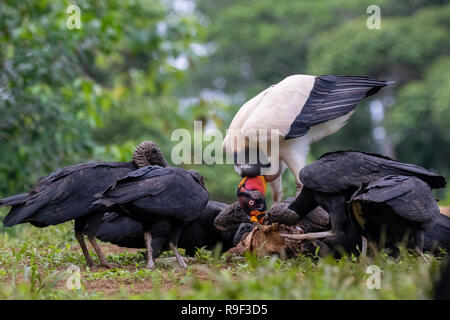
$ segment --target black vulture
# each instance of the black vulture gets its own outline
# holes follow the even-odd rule
[[[104,190],[118,179],[123,177],[144,165],[155,164],[166,167],[167,163],[159,147],[154,142],[144,141],[135,149],[132,162],[96,162],[74,165],[63,168],[39,180],[35,186],[28,193],[0,200],[0,206],[13,206],[3,221],[3,224],[8,227],[27,222],[37,227],[45,227],[75,220],[75,234],[89,266],[94,265],[85,243],[83,231],[88,226],[88,237],[101,262],[106,267],[110,267],[96,242],[95,235],[103,214],[88,214],[88,209],[96,199],[94,195]]]
[[[296,199],[291,197],[279,203],[274,204],[267,214],[266,220],[267,224],[277,220],[279,224],[291,225],[297,225],[301,227],[304,232],[315,232],[329,230],[330,226],[329,216],[327,212],[319,206],[307,214],[304,218],[300,220],[298,215],[293,211],[285,209]],[[252,231],[255,226],[249,222],[249,218],[236,202],[224,209],[217,217],[215,221],[216,227],[225,230],[238,230],[240,225],[243,228],[241,232],[235,232],[235,245],[242,240],[242,234]],[[434,226],[425,231],[424,251],[431,252],[438,252],[441,248],[450,253],[450,217],[440,213],[437,218]],[[359,234],[351,221],[348,221],[344,227],[346,237],[339,242],[328,248],[338,256],[342,253],[341,250],[358,254],[356,248],[357,244],[361,249],[361,238]]]
[[[227,207],[227,204],[210,200],[197,218],[187,223],[181,232],[178,244],[178,248],[184,248],[187,255],[191,256],[195,255],[196,248],[206,247],[210,251],[220,244],[222,253],[234,246],[233,241],[235,233],[229,230],[220,231],[213,224],[215,218],[223,209]],[[135,248],[146,248],[144,237],[144,230],[141,223],[125,216],[120,215],[116,213],[106,213],[100,224],[97,235],[97,239],[115,244],[122,247]],[[162,246],[165,250],[168,240],[170,224],[166,221],[162,221],[151,227],[153,259],[157,258]]]
[[[347,212],[347,202],[360,187],[373,181],[389,175],[395,175],[414,176],[427,183],[430,188],[440,188],[445,187],[446,183],[445,177],[433,173],[419,166],[400,162],[381,155],[349,150],[326,153],[313,163],[303,168],[300,172],[300,179],[304,186],[301,192],[292,204],[285,208],[296,212],[301,218],[319,205],[329,213],[331,222],[331,231],[296,235],[285,235],[297,240],[329,237],[324,241],[333,246],[333,242],[339,242],[341,237],[346,238],[342,228],[349,219]]]
[[[444,249],[449,255],[450,251],[450,218],[442,213],[437,216],[436,222],[434,226],[425,231],[425,235],[424,246],[425,251],[439,253],[440,249]]]
[[[387,247],[393,247],[398,243],[404,240],[405,235],[410,234],[414,239],[414,247],[418,248],[422,250],[424,246],[424,232],[434,225],[440,213],[439,208],[428,184],[416,177],[412,176],[389,175],[362,186],[352,197],[349,203],[349,208],[350,216],[359,233],[365,237],[378,243],[382,240]]]
[[[328,230],[330,226],[328,213],[320,207],[317,207],[300,220],[295,212],[288,210],[288,216],[284,215],[278,211],[287,212],[282,209],[293,202],[295,198],[291,197],[275,204],[274,205],[269,212],[277,218],[280,224],[291,225],[297,225],[305,232],[314,232]],[[255,224],[250,222],[250,218],[242,208],[238,201],[225,208],[216,218],[214,223],[217,228],[223,230],[232,230],[235,235],[233,243],[235,247],[242,239],[244,235],[250,232],[255,228]],[[337,249],[352,250],[360,239],[355,230],[353,228],[355,236],[348,239],[347,238],[345,243],[340,243],[336,248]],[[270,220],[274,218],[274,216],[271,217],[265,216],[261,224],[270,224]],[[335,248],[330,248],[334,251]]]
[[[220,230],[227,230],[231,229],[236,228],[242,223],[251,223],[250,217],[241,207],[239,202],[236,202],[229,205],[222,210],[216,217],[214,221],[214,226]]]
[[[282,201],[273,205],[267,214],[265,218],[269,224],[276,223],[280,223],[288,226],[292,226],[296,225],[300,226],[304,233],[314,232],[316,233],[326,231],[330,229],[330,220],[328,212],[323,209],[322,207],[318,206],[305,215],[301,220],[297,212],[286,209],[293,203],[295,199],[294,197],[290,197]],[[358,254],[357,246],[361,247],[361,237],[350,221],[349,221],[343,225],[343,229],[346,235],[346,237],[328,245],[323,242],[319,242],[326,252],[334,254],[338,259],[344,252]]]
[[[239,202],[236,202],[229,205],[222,210],[216,217],[214,221],[214,226],[219,230],[233,234],[233,246],[237,245],[242,239],[243,235],[252,231],[255,225],[251,221],[250,217],[241,207]]]
[[[125,177],[118,180],[104,191],[98,195],[99,199],[93,204],[89,211],[93,213],[114,212],[131,218],[141,223],[144,230],[144,235],[147,251],[148,263],[147,268],[152,269],[154,265],[152,249],[152,237],[151,230],[154,225],[162,221],[167,221],[169,225],[169,246],[173,251],[178,262],[183,267],[187,266],[176,248],[182,230],[185,224],[197,218],[208,203],[208,192],[204,186],[202,176],[194,170],[187,171],[179,168],[152,166],[146,166],[130,173]]]

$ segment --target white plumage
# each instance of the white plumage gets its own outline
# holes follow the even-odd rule
[[[256,146],[249,142],[249,136],[264,129],[269,131],[276,129],[280,133],[275,137],[279,142],[279,155],[271,154],[270,144],[266,155],[275,163],[280,163],[279,170],[273,175],[266,175],[266,179],[271,185],[274,203],[280,201],[282,194],[281,175],[286,165],[295,176],[298,193],[303,186],[299,178],[299,172],[306,164],[306,159],[310,148],[310,144],[334,133],[344,126],[356,107],[358,102],[365,97],[373,94],[388,83],[369,77],[292,75],[265,90],[245,103],[236,114],[231,123],[223,144],[225,150],[236,155]],[[259,175],[261,164],[247,164],[237,163],[236,170],[243,176]],[[257,143],[261,143],[266,140],[271,141],[270,134],[257,136]]]

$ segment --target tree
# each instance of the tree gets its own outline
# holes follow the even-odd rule
[[[115,143],[92,133],[113,115],[135,107],[136,99],[139,111],[147,108],[153,111],[141,113],[140,117],[153,116],[152,128],[156,133],[163,126],[162,111],[156,107],[156,100],[143,101],[150,96],[157,96],[158,103],[168,99],[173,82],[178,80],[182,72],[171,65],[170,61],[189,50],[189,45],[199,29],[194,16],[179,14],[171,7],[158,0],[147,0],[77,1],[81,15],[81,29],[68,29],[66,22],[72,15],[65,12],[72,1],[50,0],[29,0],[19,1],[8,0],[0,2],[0,64],[3,71],[0,77],[0,181],[0,195],[4,196],[24,191],[39,178],[63,166],[89,160],[118,160],[122,156],[116,152],[121,147],[110,147]],[[146,133],[144,129],[149,121],[144,119],[141,123],[142,137]],[[125,137],[126,128],[119,133]],[[125,149],[129,150],[130,141]],[[176,114],[172,106],[171,113]],[[100,146],[99,142],[107,146]]]

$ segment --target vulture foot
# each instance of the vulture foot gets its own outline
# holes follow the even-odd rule
[[[183,258],[178,251],[176,246],[171,242],[169,242],[169,245],[173,252],[174,252],[176,259],[181,267],[186,268],[187,268],[187,265]]]
[[[155,264],[153,258],[153,252],[151,243],[152,241],[152,237],[150,232],[149,231],[145,231],[147,232],[144,232],[144,238],[146,245],[147,253],[146,251],[147,257],[147,267],[145,267],[149,270],[151,270],[155,269]]]

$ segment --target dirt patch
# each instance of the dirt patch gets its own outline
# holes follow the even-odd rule
[[[118,254],[126,252],[132,253],[136,253],[142,251],[146,251],[143,249],[138,249],[130,248],[120,247],[116,245],[108,243],[104,243],[99,241],[99,246],[104,254],[106,255],[111,254]],[[75,244],[71,246],[70,250],[74,251],[79,250],[81,253],[81,250],[79,244]],[[87,243],[88,248],[91,249],[90,247],[90,243]]]

